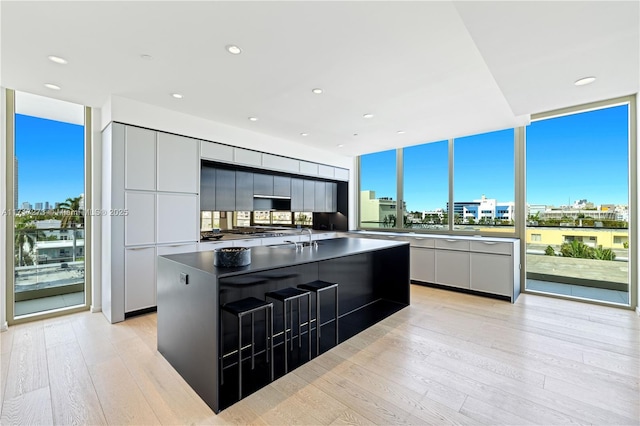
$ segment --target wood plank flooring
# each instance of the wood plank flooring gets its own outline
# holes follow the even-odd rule
[[[156,314],[147,314],[111,326],[101,314],[83,313],[15,326],[0,335],[0,424],[84,424],[192,424],[196,425],[239,424],[276,425],[442,424],[497,425],[551,424],[640,425],[640,319],[634,312],[532,295],[522,295],[515,304],[442,290],[411,285],[411,307],[402,310],[218,414],[214,414],[156,350]]]

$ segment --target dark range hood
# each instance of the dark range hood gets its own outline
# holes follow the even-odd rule
[[[260,196],[254,196],[253,203],[254,211],[291,211],[291,199],[286,197]]]

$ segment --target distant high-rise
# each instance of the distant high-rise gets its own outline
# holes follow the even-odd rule
[[[35,210],[43,210],[43,203],[41,202],[36,202],[35,205]]]
[[[25,210],[30,210],[32,209],[32,205],[27,201],[25,201],[24,203],[23,201],[21,208]]]
[[[18,161],[17,157],[14,157],[14,204],[13,208],[18,210]]]
[[[50,204],[48,201],[44,203],[44,210],[48,210],[46,211],[50,210]]]

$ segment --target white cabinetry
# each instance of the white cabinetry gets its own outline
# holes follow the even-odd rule
[[[435,282],[435,251],[433,248],[410,246],[410,279],[430,283]]]
[[[199,157],[198,140],[193,139],[166,133],[158,132],[157,157],[157,187],[158,191],[187,193],[198,193],[199,173],[200,162]]]
[[[156,250],[158,256],[194,252],[198,251],[198,243],[191,243],[189,244],[175,244],[171,245],[157,246]]]
[[[469,289],[470,283],[469,270],[470,272],[469,261],[469,252],[449,250],[437,250],[435,253],[435,283],[455,287]]]
[[[227,162],[233,162],[234,151],[232,146],[224,145],[206,141],[201,141],[201,157],[204,159]]]
[[[472,290],[512,297],[514,290],[514,280],[519,281],[519,274],[514,264],[513,259],[519,256],[513,253],[514,245],[509,243],[494,242],[488,241],[471,241],[470,266],[470,288]]]
[[[156,189],[156,132],[151,130],[134,127],[124,127],[125,173],[125,188],[132,190],[150,190],[152,191]]]
[[[124,250],[125,254],[125,312],[129,312],[142,309],[156,306],[156,247],[144,247],[128,248]]]
[[[129,246],[136,245],[147,245],[156,243],[155,221],[156,215],[156,194],[152,192],[139,192],[127,191],[125,194],[125,208],[126,212],[125,221],[125,245]]]
[[[196,241],[199,239],[197,223],[198,211],[197,195],[187,194],[177,194],[157,193],[157,242],[160,244],[178,242]]]
[[[124,320],[127,313],[154,307],[156,303],[156,278],[155,274],[156,256],[158,252],[164,253],[174,250],[196,250],[199,238],[198,229],[198,205],[200,152],[199,141],[113,122],[103,131],[102,198],[102,210],[117,212],[121,211],[127,215],[111,215],[101,217],[103,235],[102,310],[111,323]],[[166,245],[156,248],[157,243]]]

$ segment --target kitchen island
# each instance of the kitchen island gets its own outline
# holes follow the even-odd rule
[[[252,247],[251,264],[236,268],[215,268],[213,251],[171,255],[158,257],[157,285],[158,297],[158,350],[201,397],[216,413],[237,401],[237,339],[237,321],[228,314],[220,315],[220,305],[250,296],[263,299],[266,292],[299,285],[316,280],[339,283],[339,342],[343,341],[399,310],[409,305],[409,243],[353,238],[337,238],[318,242],[318,247],[309,246],[297,251],[292,245]],[[289,371],[309,360],[308,332],[313,333],[312,354],[316,354],[315,335],[317,327],[314,302],[311,318],[306,318],[306,302],[301,306],[302,338],[295,331],[293,349],[285,348],[282,338],[282,306],[276,302],[274,308],[275,378],[284,374],[283,352],[289,350]],[[243,362],[243,397],[269,383],[269,366],[266,362],[265,325],[264,315],[255,314],[255,367],[252,371],[248,355]],[[333,294],[323,294],[321,304],[321,342],[319,351],[323,352],[335,346]],[[248,320],[242,335],[250,337],[251,331]],[[293,319],[298,320],[297,307],[294,303]],[[224,321],[224,335],[220,335],[220,321]]]

